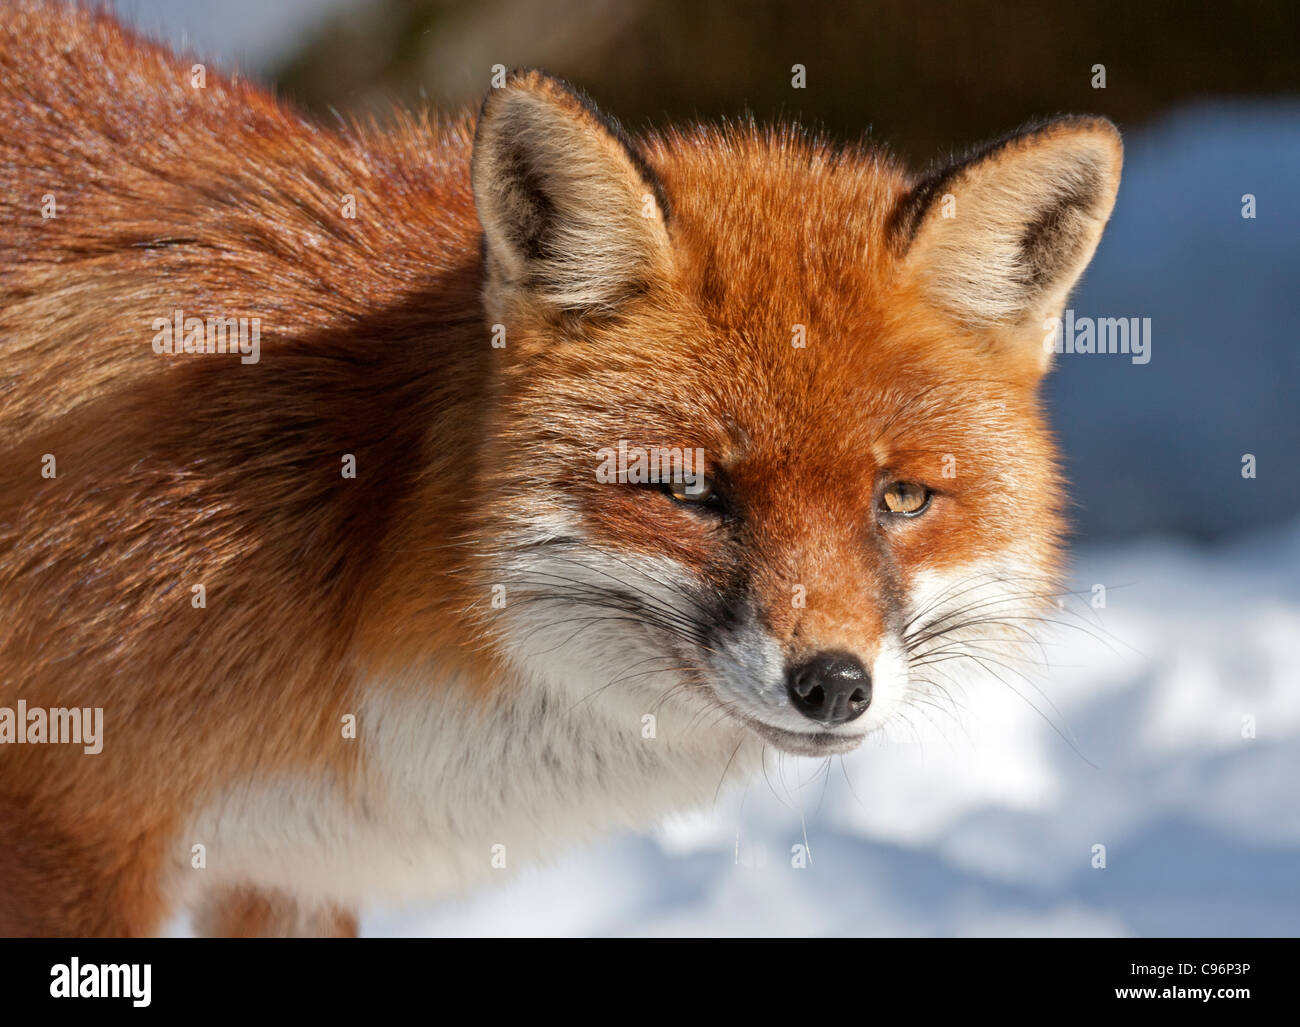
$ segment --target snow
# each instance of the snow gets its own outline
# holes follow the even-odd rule
[[[771,761],[768,776],[722,797],[714,808],[673,818],[644,837],[619,837],[579,849],[552,866],[527,870],[509,883],[431,909],[367,912],[362,930],[383,935],[1294,935],[1300,928],[1300,711],[1293,649],[1300,638],[1300,526],[1299,522],[1285,529],[1212,548],[1161,539],[1085,548],[1077,554],[1073,585],[1082,598],[1061,616],[1088,630],[1061,629],[1046,648],[1047,664],[1026,672],[1034,681],[984,679],[963,690],[961,720],[936,710],[842,763],[783,757]],[[813,857],[802,870],[791,866],[792,847],[806,843]],[[1092,585],[1106,585],[1105,609],[1092,608]],[[1093,846],[1105,845],[1106,867],[1093,867]],[[1256,738],[1242,737],[1245,716],[1254,716]]]

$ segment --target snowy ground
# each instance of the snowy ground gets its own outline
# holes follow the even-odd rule
[[[510,884],[429,910],[373,911],[363,920],[366,933],[408,935],[838,935],[1294,935],[1300,932],[1300,692],[1295,649],[1300,640],[1300,523],[1289,529],[1211,550],[1155,540],[1081,551],[1076,558],[1075,587],[1088,594],[1096,582],[1107,586],[1105,610],[1077,605],[1091,632],[1064,631],[1049,651],[1051,669],[1033,674],[1042,693],[1011,677],[1023,699],[995,680],[966,692],[960,721],[933,710],[893,738],[834,764],[786,757],[762,778],[720,800],[716,808],[662,825],[649,838],[621,837],[573,853],[557,865],[528,872]],[[804,869],[791,867],[791,849],[806,840],[813,859]],[[1105,845],[1106,868],[1092,867],[1095,845]],[[1242,737],[1246,716],[1254,717],[1256,738]]]

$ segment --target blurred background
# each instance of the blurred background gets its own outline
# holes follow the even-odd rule
[[[1138,366],[1122,355],[1061,355],[1046,390],[1073,484],[1075,603],[1040,667],[966,689],[959,709],[919,711],[910,728],[838,764],[775,758],[769,775],[709,810],[662,825],[648,838],[612,838],[488,892],[425,910],[371,910],[365,922],[370,933],[1003,934],[1300,934],[1300,462],[1300,6],[1289,0],[1212,4],[1190,2],[968,3],[655,0],[112,0],[125,21],[220,65],[261,79],[318,116],[389,116],[395,105],[454,109],[479,103],[494,64],[540,66],[580,85],[633,131],[679,119],[796,117],[845,139],[868,134],[918,165],[1039,116],[1062,112],[1107,114],[1125,132],[1127,165],[1113,220],[1072,306],[1077,316],[1151,318],[1151,362]],[[791,867],[791,845],[806,845],[814,858],[804,870]],[[804,65],[806,87],[792,88],[793,65]]]

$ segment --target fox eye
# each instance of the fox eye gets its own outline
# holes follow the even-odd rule
[[[716,502],[717,496],[712,481],[706,476],[699,476],[693,482],[672,480],[663,483],[663,490],[676,501],[687,504],[708,505]]]
[[[928,508],[931,498],[931,491],[924,486],[908,482],[894,482],[887,487],[882,496],[882,511],[888,513],[908,517],[918,516]]]

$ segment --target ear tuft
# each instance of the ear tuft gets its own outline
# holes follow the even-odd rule
[[[974,328],[1040,326],[1043,320],[1059,314],[1068,295],[1091,258],[1114,204],[1122,161],[1122,145],[1116,128],[1106,119],[1073,117],[1053,120],[987,146],[971,156],[925,175],[901,202],[892,216],[896,242],[904,254],[905,272],[918,279],[931,300]]]
[[[557,311],[612,313],[666,272],[669,260],[664,193],[652,170],[623,131],[577,91],[543,72],[515,71],[484,101],[475,136],[472,175],[476,207],[485,235],[489,301],[495,306],[520,293]]]

